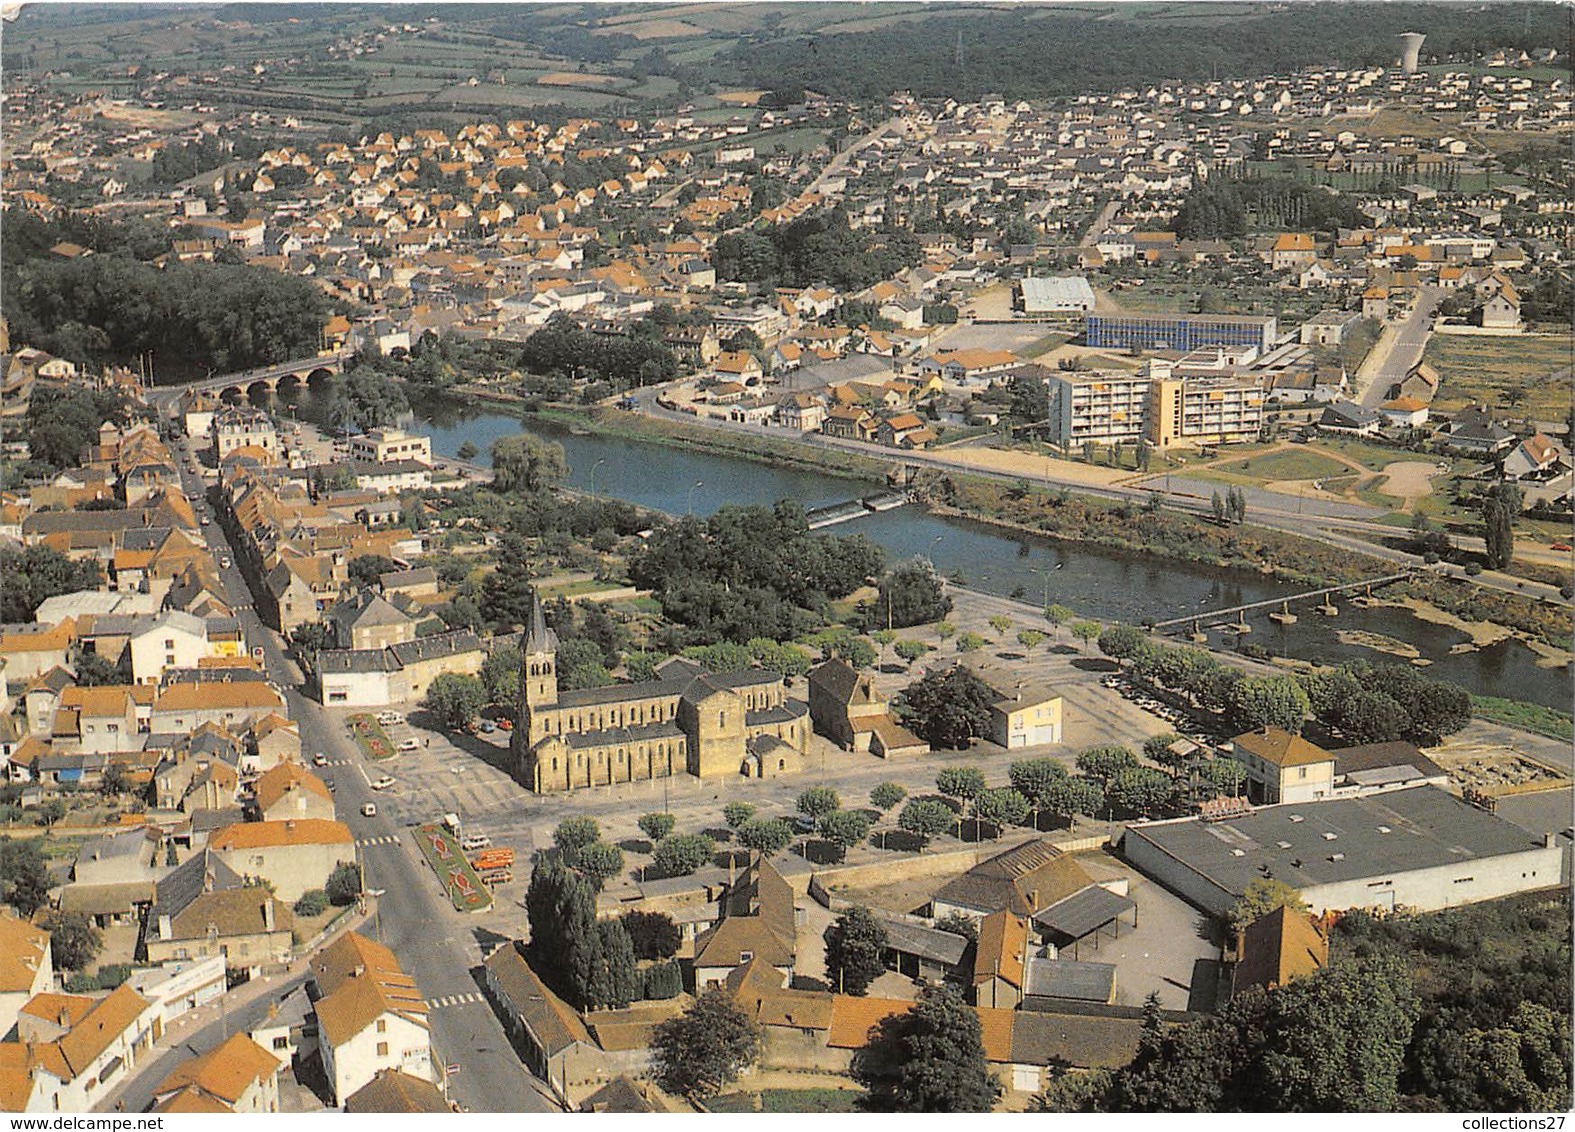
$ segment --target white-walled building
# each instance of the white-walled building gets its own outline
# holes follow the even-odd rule
[[[426,1003],[412,979],[403,972],[391,950],[351,931],[320,952],[311,962],[313,978],[320,993],[316,1002],[321,1058],[336,1101],[341,1104],[383,1069],[395,1069],[422,1080],[437,1083],[440,1075],[431,1053]]]
[[[1358,908],[1436,910],[1561,885],[1564,853],[1551,836],[1538,838],[1431,785],[1350,798],[1284,803],[1223,820],[1181,819],[1128,826],[1122,841],[1123,857],[1148,875],[1209,913],[1225,916],[1254,879],[1273,878],[1298,889],[1314,914]]]

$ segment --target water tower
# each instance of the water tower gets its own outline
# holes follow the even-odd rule
[[[1420,51],[1426,36],[1420,33],[1403,33],[1395,37],[1401,42],[1401,53],[1400,57],[1402,70],[1407,75],[1413,74],[1417,71]]]

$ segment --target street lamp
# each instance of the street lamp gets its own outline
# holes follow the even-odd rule
[[[595,483],[596,469],[606,462],[606,458],[600,458],[592,466],[590,474],[590,491],[593,501],[596,499],[596,490]]]
[[[1052,568],[1048,567],[1030,567],[1031,571],[1043,577],[1044,586],[1042,608],[1048,608],[1050,604],[1048,600],[1048,592]]]
[[[704,486],[703,481],[696,481],[694,485],[689,489],[687,499],[687,505],[686,509],[689,516],[692,516],[693,512],[692,506],[693,500],[693,495],[695,490]]]

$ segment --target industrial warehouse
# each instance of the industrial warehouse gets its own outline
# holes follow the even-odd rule
[[[1272,878],[1298,889],[1314,914],[1358,908],[1434,910],[1560,885],[1563,852],[1551,838],[1535,839],[1521,829],[1430,785],[1362,797],[1276,805],[1218,821],[1190,818],[1128,826],[1121,846],[1127,861],[1209,913],[1225,916],[1255,878]]]

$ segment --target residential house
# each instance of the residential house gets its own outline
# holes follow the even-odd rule
[[[170,669],[198,667],[201,661],[211,655],[206,621],[181,610],[166,610],[153,618],[140,622],[131,632],[129,643],[133,681],[139,684],[157,684]]]
[[[1489,458],[1511,447],[1516,441],[1513,433],[1493,419],[1485,406],[1472,406],[1458,412],[1444,430],[1439,442],[1447,447]]]
[[[272,419],[267,413],[254,409],[230,407],[215,412],[211,418],[211,425],[216,461],[221,463],[236,452],[243,449],[260,453],[264,462],[274,462],[282,453],[283,445]]]
[[[260,878],[271,882],[279,899],[293,903],[307,890],[322,889],[338,864],[355,862],[355,843],[349,828],[339,821],[320,819],[283,820],[232,824],[215,832],[208,840],[208,849],[221,861],[243,876]]]
[[[251,885],[212,850],[200,850],[157,882],[152,909],[145,920],[138,954],[148,963],[195,960],[221,956],[226,967],[257,972],[267,966],[289,962],[293,948],[294,912],[289,902],[260,885]]]
[[[323,949],[311,962],[312,978],[318,994],[315,1005],[319,1026],[319,1050],[336,1103],[342,1103],[384,1070],[393,1069],[425,1081],[437,1083],[442,1070],[433,1056],[426,1002],[412,979],[402,969],[391,950],[355,932],[348,932]]]
[[[1561,445],[1539,432],[1522,441],[1503,459],[1502,472],[1504,478],[1512,481],[1544,479],[1569,471],[1571,467],[1570,453]]]
[[[274,822],[292,819],[318,819],[331,822],[335,817],[334,799],[323,780],[297,763],[284,761],[263,773],[253,784],[253,807],[260,821]]]
[[[1384,401],[1379,407],[1379,414],[1388,426],[1396,428],[1417,428],[1426,423],[1429,413],[1429,407],[1427,403],[1410,396],[1401,396]]]
[[[399,428],[373,428],[364,434],[350,437],[347,453],[352,460],[370,464],[378,464],[402,461],[411,461],[430,466],[432,462],[430,436],[410,434]]]
[[[1318,420],[1319,430],[1362,435],[1376,435],[1384,419],[1375,411],[1352,401],[1339,400],[1325,406]]]
[[[155,1039],[152,1005],[125,984],[98,1000],[80,996],[42,994],[24,1007],[17,1020],[18,1044],[28,1048],[28,1056],[0,1054],[0,1065],[37,1061],[57,1082],[42,1109],[57,1112],[88,1112],[100,1103],[108,1093],[121,1084],[149,1052]]]
[[[151,730],[161,733],[184,733],[192,731],[206,723],[214,723],[229,729],[240,730],[271,714],[284,714],[284,700],[280,693],[266,682],[254,679],[213,679],[170,684],[153,700],[151,716]]]
[[[210,1051],[182,1063],[169,1073],[153,1092],[153,1113],[223,1114],[230,1113],[262,1114],[279,1112],[278,1074],[282,1062],[243,1033],[236,1033]]]
[[[1228,753],[1246,768],[1249,796],[1256,802],[1267,804],[1310,801],[1331,796],[1333,788],[1335,756],[1301,737],[1278,728],[1267,727],[1235,737]]]
[[[265,583],[270,600],[273,626],[287,637],[302,625],[319,621],[325,609],[340,593],[344,581],[337,574],[332,561],[327,556],[287,554],[266,574]]]
[[[53,972],[51,941],[49,933],[16,916],[9,908],[0,913],[0,1040],[10,1036],[21,1007],[36,996],[49,990],[53,984]]]
[[[758,384],[764,375],[763,368],[755,355],[747,351],[723,351],[714,361],[713,370],[719,380],[724,383],[731,382],[746,386]]]
[[[981,1007],[1015,1009],[1022,1001],[1027,983],[1026,972],[1029,953],[1029,920],[1004,908],[984,917],[979,923],[970,991],[972,1002]]]
[[[1312,235],[1306,233],[1286,232],[1278,236],[1271,249],[1271,267],[1273,271],[1294,270],[1313,264],[1317,257],[1316,244]]]
[[[415,639],[416,622],[382,597],[369,591],[359,591],[353,596],[342,599],[329,610],[327,621],[335,643],[340,648],[360,650],[383,648]]]
[[[1015,671],[987,662],[975,662],[970,665],[976,675],[990,687],[996,698],[991,708],[991,739],[1000,746],[1012,749],[1062,742],[1063,729],[1063,700],[1050,687],[1018,678]]]
[[[868,441],[874,440],[878,427],[874,417],[867,410],[855,405],[838,405],[826,412],[820,431],[825,435],[841,439]]]
[[[354,1114],[381,1114],[385,1113],[436,1114],[453,1112],[454,1108],[436,1084],[396,1069],[382,1069],[366,1084],[346,1098],[343,1105],[343,1112]]]
[[[697,936],[692,966],[694,990],[699,994],[713,985],[721,985],[739,964],[755,958],[779,971],[784,980],[791,979],[795,963],[797,912],[794,890],[765,856],[758,856],[727,888],[719,903],[722,919]]]
[[[787,397],[778,405],[777,416],[783,426],[793,430],[803,432],[820,430],[825,418],[825,406],[819,398],[807,393],[796,393]]]
[[[1496,274],[1489,282],[1489,292],[1481,308],[1482,326],[1486,329],[1521,330],[1521,300],[1517,290],[1508,279]]]
[[[73,686],[63,689],[52,725],[55,753],[106,754],[140,749],[144,741],[146,709],[153,689],[116,685],[90,687]]]
[[[604,1055],[577,1012],[546,986],[525,960],[520,942],[509,942],[494,950],[483,963],[482,979],[491,1002],[526,1066],[562,1100],[569,1104],[591,1094],[604,1083],[606,1072]]]
[[[877,440],[883,445],[911,450],[924,449],[936,439],[936,434],[915,413],[898,413],[881,420],[877,427]]]
[[[890,713],[888,702],[877,692],[871,675],[859,672],[841,658],[831,658],[808,673],[810,718],[814,729],[846,750],[868,751],[882,757],[928,753],[929,745],[900,725]]]

